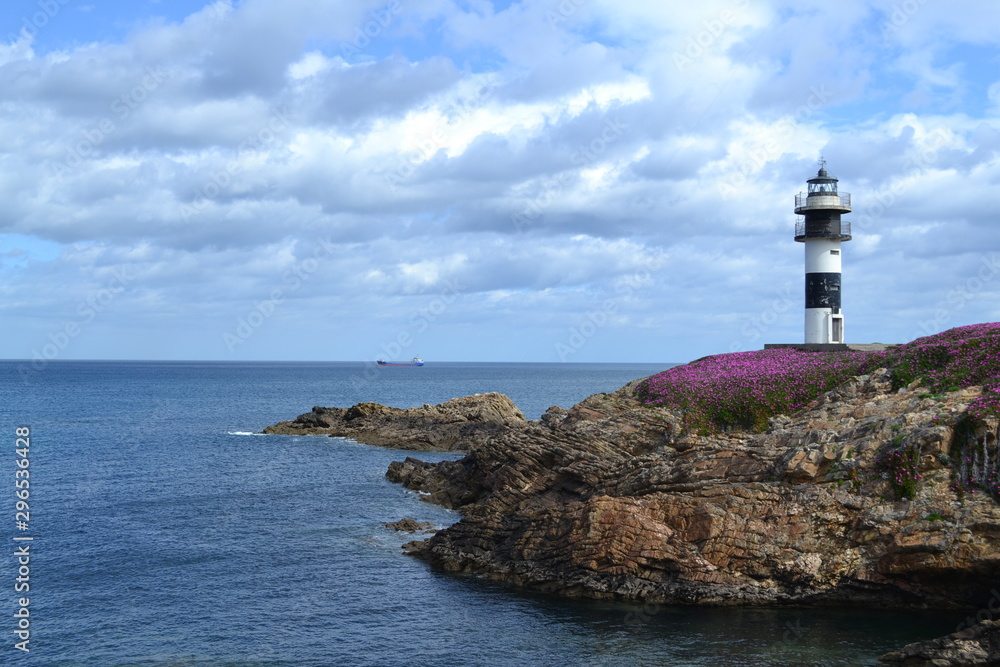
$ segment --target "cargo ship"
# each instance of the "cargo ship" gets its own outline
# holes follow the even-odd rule
[[[418,356],[414,356],[410,362],[390,362],[383,359],[377,360],[377,365],[380,366],[406,367],[423,366],[425,362]]]

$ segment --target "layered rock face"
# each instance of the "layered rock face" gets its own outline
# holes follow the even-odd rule
[[[894,392],[883,369],[827,393],[792,417],[776,417],[764,433],[735,432],[707,437],[680,433],[681,414],[675,409],[642,405],[632,384],[611,395],[593,395],[570,410],[551,408],[540,420],[516,429],[500,429],[459,460],[430,465],[411,458],[391,465],[388,478],[430,494],[430,500],[461,511],[465,518],[426,541],[409,543],[410,552],[449,571],[474,573],[564,595],[707,604],[862,604],[901,607],[962,607],[981,605],[1000,578],[1000,508],[984,493],[953,491],[955,458],[997,460],[996,423],[981,423],[974,429],[956,429],[955,422],[981,390],[974,388],[942,395],[920,395],[915,387]],[[885,453],[905,447],[915,454],[920,475],[913,500],[899,499],[899,483]]]
[[[495,392],[455,399],[439,404],[407,409],[392,408],[376,403],[361,403],[349,408],[314,407],[312,411],[289,421],[284,421],[264,429],[263,433],[293,435],[324,435],[349,438],[370,445],[422,451],[441,451],[464,450],[508,430],[516,430],[527,424],[522,413],[507,396]]]

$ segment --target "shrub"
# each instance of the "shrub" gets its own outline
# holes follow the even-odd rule
[[[955,328],[939,334],[918,339],[885,352],[846,352],[822,353],[777,349],[710,356],[682,366],[677,366],[646,379],[639,385],[638,394],[648,405],[662,405],[682,410],[686,429],[704,433],[735,428],[764,430],[770,417],[795,412],[820,395],[856,375],[866,374],[879,367],[890,369],[894,387],[899,388],[919,380],[931,393],[940,393],[970,386],[984,385],[984,395],[969,407],[970,416],[980,417],[1000,415],[1000,322]]]
[[[677,366],[649,378],[639,385],[639,395],[648,405],[666,405],[681,409],[684,414],[684,427],[699,432],[710,432],[735,428],[764,430],[770,417],[795,412],[814,398],[856,375],[866,373],[882,364],[885,353],[859,352],[818,353],[786,349],[718,355],[704,358],[683,366]]]
[[[892,350],[887,359],[897,389],[917,379],[933,394],[950,391],[972,386],[985,386],[984,397],[970,407],[970,413],[998,414],[1000,408],[1000,323],[989,323],[954,328],[937,335],[920,338]]]
[[[880,455],[876,460],[874,466],[875,473],[888,481],[893,489],[897,498],[913,499],[916,495],[917,485],[922,476],[918,472],[920,454],[918,449],[913,444],[904,447],[891,450]]]

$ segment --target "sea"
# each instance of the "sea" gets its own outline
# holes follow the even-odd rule
[[[592,393],[613,391],[629,381],[664,369],[670,364],[429,363],[421,368],[379,368],[367,363],[56,361],[44,363],[0,361],[0,541],[0,665],[346,666],[871,665],[882,652],[953,631],[961,619],[953,613],[907,612],[849,608],[722,608],[650,605],[567,599],[437,570],[402,553],[401,545],[414,538],[382,526],[406,517],[445,527],[461,518],[384,479],[389,462],[415,454],[326,437],[260,435],[264,426],[308,412],[314,405],[346,407],[367,400],[405,408],[493,390],[509,395],[529,419],[537,419],[551,405],[569,407]],[[418,453],[433,462],[462,456],[456,453]]]

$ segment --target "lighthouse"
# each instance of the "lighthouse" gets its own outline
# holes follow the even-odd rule
[[[795,196],[795,212],[798,216],[795,231],[795,241],[804,243],[805,252],[805,344],[844,344],[844,320],[841,297],[841,243],[852,240],[850,223],[841,221],[841,214],[851,212],[851,194],[838,192],[838,179],[830,176],[825,167],[825,161],[821,160],[821,167],[816,177],[807,180],[807,192]]]

